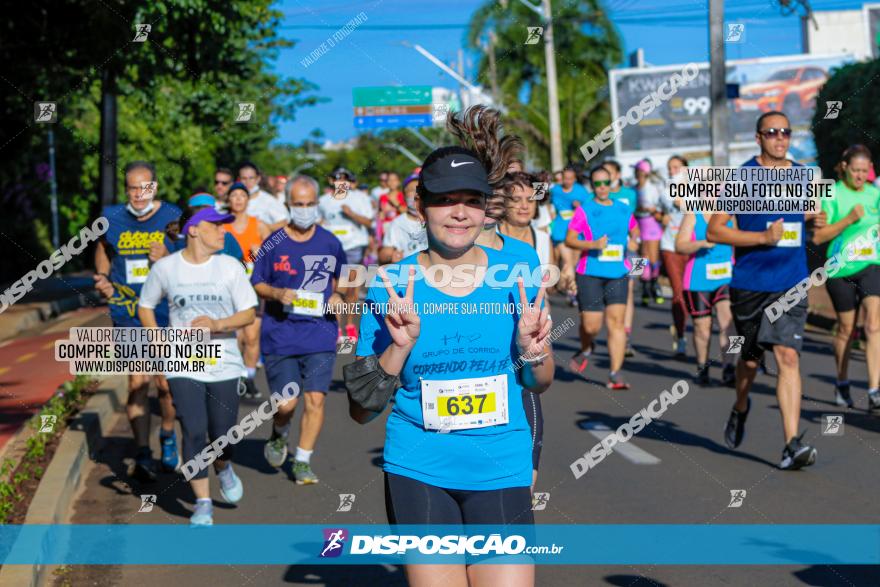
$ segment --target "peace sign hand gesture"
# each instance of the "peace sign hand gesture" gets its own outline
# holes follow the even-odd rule
[[[546,345],[552,324],[548,312],[548,306],[541,308],[546,292],[546,283],[549,275],[545,274],[542,279],[542,283],[533,306],[529,305],[522,278],[517,280],[522,308],[522,313],[517,326],[517,346],[520,352],[526,356],[531,357],[542,354]]]
[[[415,345],[420,333],[420,319],[413,302],[415,267],[410,265],[408,282],[405,294],[402,299],[394,290],[383,268],[378,270],[389,297],[388,301],[389,309],[385,317],[385,322],[395,346],[404,349],[411,349]]]

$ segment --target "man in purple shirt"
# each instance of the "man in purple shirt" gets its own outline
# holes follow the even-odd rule
[[[335,315],[325,315],[325,308],[342,304],[344,291],[336,288],[340,274],[347,260],[341,243],[333,234],[316,224],[318,217],[318,184],[309,177],[301,176],[286,184],[285,189],[291,222],[268,237],[257,255],[251,280],[259,297],[266,301],[262,322],[260,343],[271,393],[280,392],[292,381],[304,392],[305,406],[293,468],[296,484],[317,484],[318,479],[311,469],[310,461],[323,421],[325,397],[330,385],[335,358],[338,327]],[[272,435],[264,448],[264,455],[272,466],[281,467],[287,459],[289,428],[297,401],[296,397],[279,407],[274,419]]]

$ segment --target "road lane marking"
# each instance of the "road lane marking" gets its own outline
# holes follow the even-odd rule
[[[27,353],[22,355],[17,358],[15,362],[18,363],[22,363],[31,359],[36,356],[37,352],[30,352],[32,353]]]
[[[629,442],[615,444],[612,448],[613,452],[619,454],[626,459],[635,464],[640,465],[654,465],[659,464],[662,460],[635,445],[631,439]],[[605,424],[600,422],[589,421],[580,425],[581,428],[586,430],[601,441],[606,437],[615,432]]]
[[[6,373],[6,372],[10,370],[10,367],[0,367],[0,375],[2,375]]]
[[[43,345],[43,346],[40,348],[44,350],[49,349],[54,347],[56,341],[54,340],[52,340]]]

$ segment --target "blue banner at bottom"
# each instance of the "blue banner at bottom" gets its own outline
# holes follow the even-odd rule
[[[434,564],[488,563],[495,564],[638,565],[871,565],[880,564],[880,525],[657,525],[423,526],[351,525],[223,525],[195,528],[184,525],[52,525],[0,526],[0,563],[31,565],[63,564],[166,565],[225,564]]]

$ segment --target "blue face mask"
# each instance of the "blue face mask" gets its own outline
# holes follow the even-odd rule
[[[307,229],[317,222],[318,216],[318,211],[317,206],[308,206],[304,207],[289,207],[290,220],[296,226],[301,229]]]

